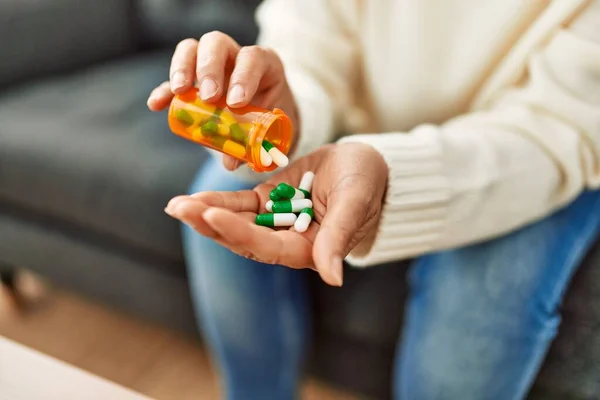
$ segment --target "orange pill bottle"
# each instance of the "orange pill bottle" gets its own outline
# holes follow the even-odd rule
[[[263,140],[270,142],[282,152],[287,155],[292,144],[293,128],[290,118],[282,111],[278,109],[271,111],[252,106],[233,109],[228,107],[224,99],[212,104],[204,103],[198,96],[198,89],[194,88],[184,94],[175,96],[171,104],[168,115],[170,129],[176,134],[186,139],[229,155],[244,162],[256,172],[267,172],[278,168],[274,163],[267,167],[261,164],[261,149]]]

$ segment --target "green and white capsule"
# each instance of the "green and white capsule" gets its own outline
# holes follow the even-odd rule
[[[292,200],[309,198],[310,194],[309,192],[297,189],[292,186],[285,183],[281,183],[274,189],[279,196],[281,200]]]
[[[269,196],[272,202],[273,201],[281,201],[282,199],[276,188],[270,192]]]
[[[310,193],[311,191],[314,178],[315,174],[311,171],[306,171],[308,172],[305,172],[298,187],[300,191],[301,190]]]
[[[291,213],[274,214],[268,213],[263,214],[258,214],[255,219],[255,222],[257,225],[269,227],[286,227],[293,226],[298,217],[295,214]]]
[[[273,162],[273,160],[270,154],[266,151],[264,147],[261,147],[260,157],[261,165],[265,167],[269,167]]]
[[[294,223],[294,227],[297,232],[301,233],[306,232],[311,222],[314,217],[313,208],[304,208]]]
[[[263,139],[262,146],[268,153],[272,158],[273,162],[279,167],[286,167],[289,163],[288,157],[284,154],[276,147],[271,143]]]
[[[312,201],[308,199],[298,199],[296,200],[288,200],[276,201],[274,202],[270,200],[266,203],[266,207],[267,211],[275,213],[295,213],[299,212],[305,208],[312,208]]]

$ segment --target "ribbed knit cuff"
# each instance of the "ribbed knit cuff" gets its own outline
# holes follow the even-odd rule
[[[422,126],[407,134],[400,133],[369,135],[358,135],[342,138],[339,143],[357,142],[370,145],[383,155],[389,169],[388,186],[378,228],[371,237],[365,238],[350,254],[346,259],[352,266],[363,267],[410,258],[433,250],[445,228],[450,195],[448,179],[443,175],[443,167],[441,143],[437,129],[432,126]]]

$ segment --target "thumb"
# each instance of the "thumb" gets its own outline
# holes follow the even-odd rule
[[[357,235],[365,220],[368,209],[368,200],[365,196],[364,191],[357,187],[337,192],[335,197],[328,199],[328,207],[314,242],[313,251],[313,258],[318,271],[325,282],[335,286],[342,286],[343,278],[343,260],[357,239]]]

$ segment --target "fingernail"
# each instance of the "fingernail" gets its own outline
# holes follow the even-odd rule
[[[338,258],[335,258],[332,264],[331,271],[334,281],[334,282],[337,286],[341,287],[343,283],[342,272],[343,267],[343,263],[341,258],[337,257]]]
[[[156,102],[156,101],[160,100],[160,97],[158,95],[152,94],[151,94],[148,99],[147,102],[149,105]]]
[[[168,205],[164,210],[165,213],[174,218],[178,218],[178,216],[176,212],[176,210],[174,206]]]
[[[239,85],[235,85],[229,90],[227,98],[227,103],[230,105],[234,105],[240,103],[244,100],[245,92],[243,88]]]
[[[167,214],[171,216],[176,217],[177,211],[177,205],[181,202],[181,198],[172,198],[168,203],[164,210]]]
[[[202,100],[207,100],[213,97],[216,93],[218,89],[216,82],[213,79],[207,78],[202,81],[200,88],[200,96]]]
[[[187,79],[182,71],[178,71],[177,72],[176,71],[171,79],[171,89],[174,91],[179,89],[185,86],[187,82]]]

